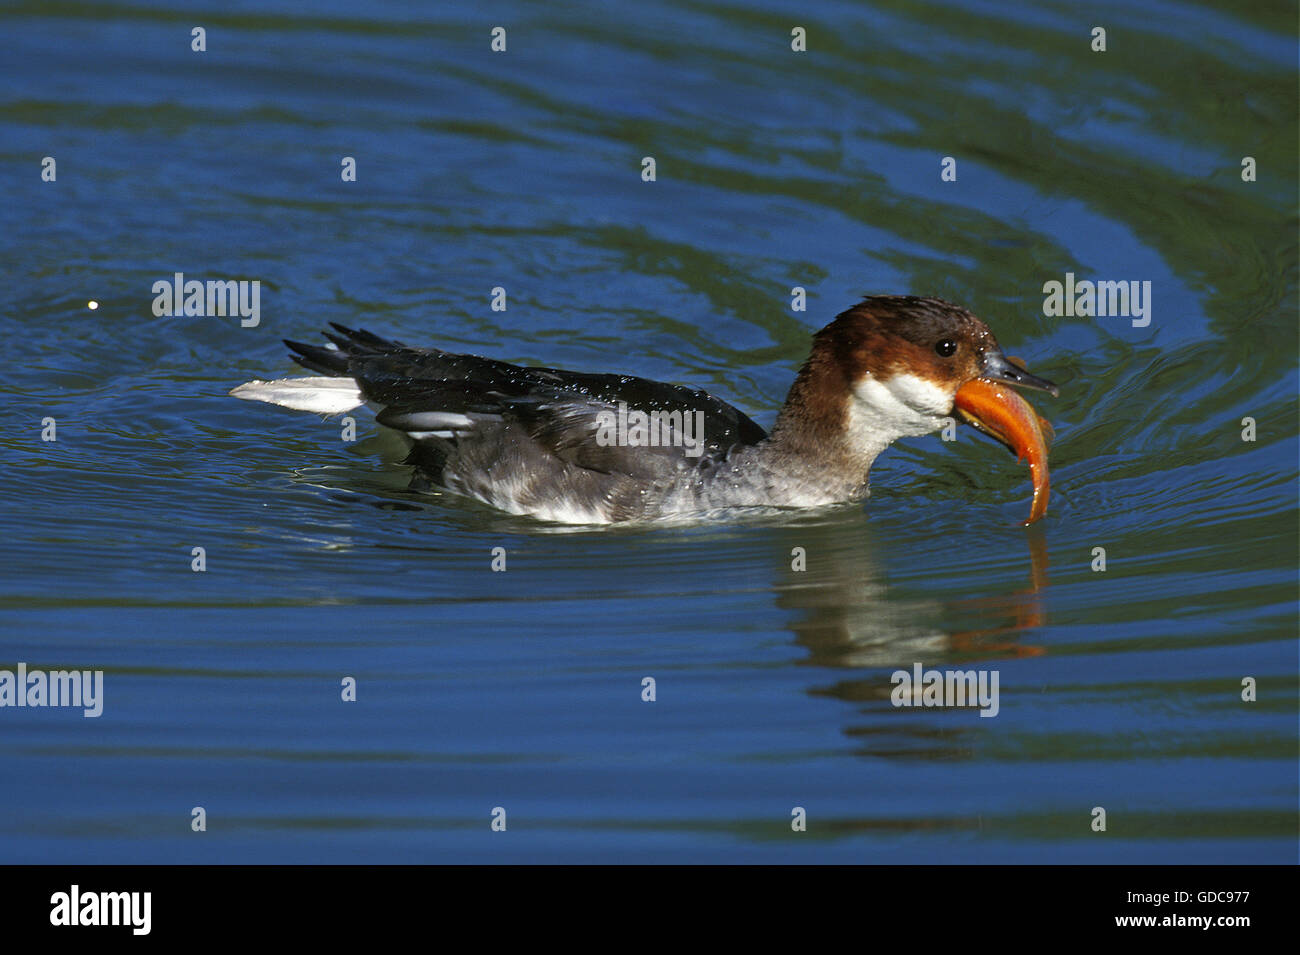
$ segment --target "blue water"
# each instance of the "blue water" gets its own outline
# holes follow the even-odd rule
[[[558,5],[318,4],[29,2],[0,8],[0,242],[5,404],[0,564],[0,667],[103,669],[105,711],[0,708],[0,862],[834,861],[839,862],[1296,862],[1298,469],[1296,5],[903,3]],[[565,529],[409,488],[401,441],[360,416],[356,443],[340,441],[340,423],[226,397],[235,384],[293,373],[281,337],[312,341],[327,322],[520,362],[639,375],[704,387],[770,425],[814,330],[868,291],[938,295],[968,306],[1062,395],[1032,399],[1056,429],[1049,517],[1026,531],[1027,470],[973,432],[903,441],[877,461],[867,504],[673,528]],[[891,706],[891,675],[914,665],[999,672],[999,714]],[[261,281],[261,319],[154,317],[152,284],[175,274]],[[1152,320],[1044,316],[1042,286],[1065,276],[1152,282]],[[808,28],[808,53],[790,51],[791,26]],[[791,287],[808,289],[807,312],[791,312]],[[957,158],[958,181],[940,181],[942,157]],[[1108,27],[1106,53],[1088,46],[1096,24]],[[507,27],[507,52],[489,50],[495,25]],[[357,159],[357,182],[341,181],[341,157]],[[193,26],[206,27],[207,52],[190,50]],[[656,157],[657,181],[640,180],[643,156]],[[507,288],[507,311],[489,308],[493,287]],[[357,702],[339,699],[344,677],[357,679]],[[1240,179],[1245,155],[1257,159],[1258,181]]]

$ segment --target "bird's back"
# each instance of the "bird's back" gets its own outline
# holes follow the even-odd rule
[[[527,367],[497,360],[427,348],[416,348],[334,324],[327,347],[287,341],[298,364],[336,380],[296,379],[301,382],[316,382],[328,411],[337,411],[343,381],[355,382],[356,404],[364,401],[377,409],[377,422],[407,434],[414,443],[409,460],[424,481],[473,497],[507,511],[572,523],[597,523],[635,519],[661,503],[665,495],[687,490],[726,462],[735,451],[763,442],[767,433],[739,410],[703,391],[636,377]],[[293,380],[254,382],[235,390],[237,395],[313,410],[309,396],[295,402],[265,396],[292,386]]]

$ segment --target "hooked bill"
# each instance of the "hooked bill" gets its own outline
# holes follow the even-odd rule
[[[1039,416],[1029,403],[1007,385],[983,377],[965,383],[955,394],[955,409],[965,421],[1009,447],[1019,460],[1027,460],[1032,480],[1033,494],[1030,517],[1024,523],[1026,527],[1042,517],[1047,511],[1050,483],[1047,456],[1053,432],[1050,424]]]

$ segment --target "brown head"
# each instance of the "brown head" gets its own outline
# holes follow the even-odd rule
[[[811,354],[799,374],[775,429],[785,441],[797,445],[840,443],[871,458],[897,437],[935,432],[953,412],[956,393],[966,383],[979,378],[1057,393],[1056,386],[1032,375],[1008,361],[987,325],[962,307],[939,299],[909,296],[872,296],[841,314],[814,336]]]

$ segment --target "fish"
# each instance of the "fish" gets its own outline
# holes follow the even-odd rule
[[[980,377],[964,383],[954,395],[954,408],[963,421],[1004,444],[1021,460],[1028,463],[1033,491],[1030,514],[1023,526],[1028,526],[1040,520],[1047,512],[1050,495],[1050,478],[1048,455],[1055,434],[1051,424],[1039,415],[1026,399],[1003,382]],[[1023,364],[1008,355],[1008,361],[1023,369]]]

